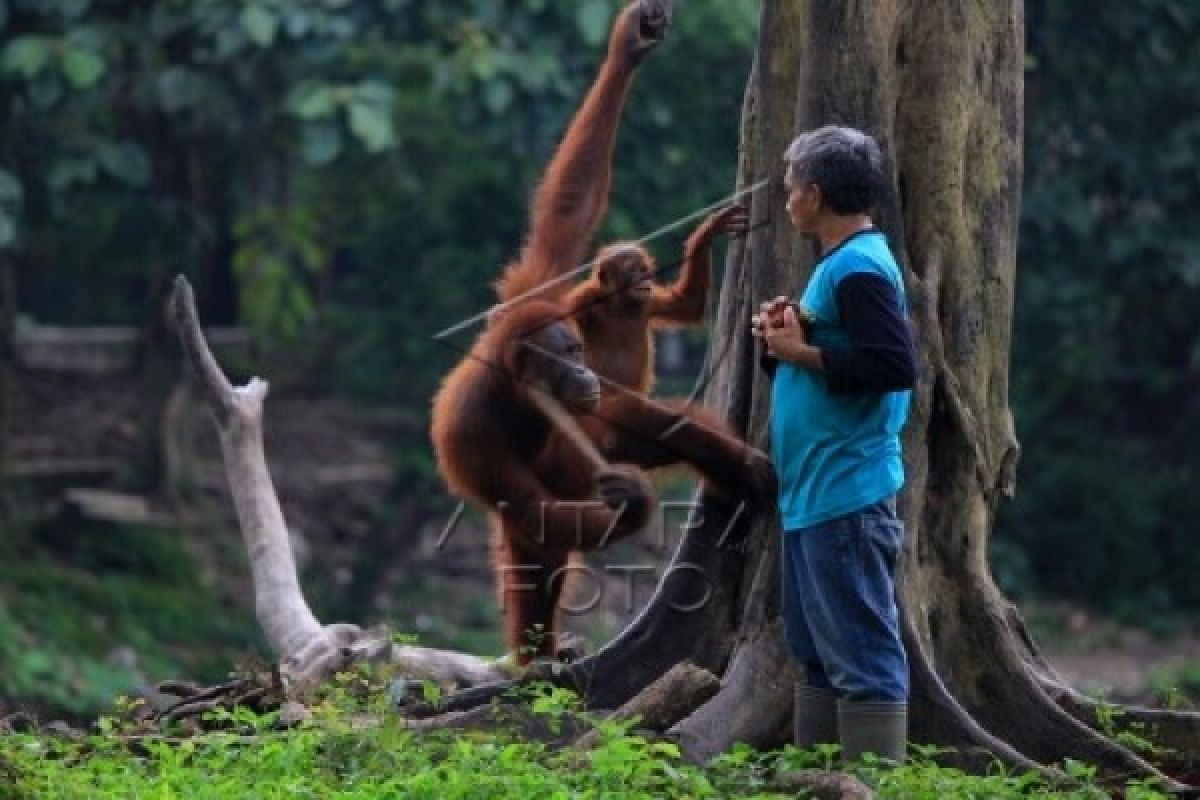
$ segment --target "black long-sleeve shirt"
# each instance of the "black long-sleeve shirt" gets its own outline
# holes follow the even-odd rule
[[[820,348],[826,381],[830,392],[838,394],[863,393],[881,393],[910,389],[915,386],[917,372],[915,350],[910,327],[899,304],[898,294],[888,279],[873,273],[851,273],[838,283],[835,296],[842,324],[848,334],[849,344],[845,346]],[[772,378],[778,361],[764,351],[760,362]]]

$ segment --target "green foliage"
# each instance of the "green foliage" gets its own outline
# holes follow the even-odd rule
[[[1032,65],[1026,80],[1026,174],[1016,297],[1012,392],[1019,436],[1024,444],[1017,502],[1002,515],[998,537],[1020,550],[1038,590],[1089,604],[1139,626],[1167,624],[1171,614],[1200,608],[1200,549],[1195,548],[1190,522],[1200,516],[1200,496],[1193,489],[1200,475],[1194,444],[1200,440],[1200,408],[1195,401],[1200,370],[1200,234],[1191,222],[1200,199],[1195,173],[1200,160],[1200,100],[1194,88],[1200,72],[1200,6],[1186,0],[1152,0],[1095,6],[1086,25],[1079,25],[1079,5],[1068,0],[1032,0],[1027,4]]]
[[[20,205],[23,191],[20,183],[13,174],[0,168],[0,250],[7,248],[12,245],[16,237],[16,218]]]
[[[108,706],[115,696],[143,687],[146,682],[187,675],[203,680],[218,680],[259,639],[252,617],[229,612],[211,586],[198,585],[191,558],[180,543],[178,532],[153,528],[110,528],[101,533],[81,529],[77,535],[41,531],[30,543],[16,545],[9,540],[0,549],[0,696],[17,705],[56,715],[88,716]],[[119,647],[138,657],[135,665],[117,656]]]
[[[244,217],[234,229],[239,245],[233,259],[233,271],[238,280],[243,318],[261,335],[281,339],[294,338],[313,320],[315,312],[312,299],[304,289],[305,281],[318,274],[325,257],[320,241],[321,228],[309,208],[264,206]]]
[[[68,651],[69,645],[36,637],[30,629],[20,624],[0,604],[0,693],[19,702],[32,702],[52,706],[56,713],[86,714],[103,708],[116,694],[133,689],[136,684],[136,676],[127,668],[107,662],[99,655],[88,655]]]
[[[580,32],[587,44],[594,47],[598,46],[605,42],[614,11],[612,5],[604,0],[587,0],[579,5],[577,18]]]
[[[1154,691],[1163,697],[1163,706],[1170,708],[1194,708],[1200,704],[1200,661],[1186,660],[1180,662],[1154,667],[1151,672],[1150,684]]]
[[[1147,737],[1152,737],[1154,732],[1148,729],[1145,723],[1133,721],[1128,723],[1124,720],[1125,712],[1120,706],[1101,700],[1097,704],[1095,710],[1098,728],[1106,735],[1131,750],[1148,756],[1161,755],[1163,750],[1156,745]]]
[[[36,77],[49,62],[53,53],[53,41],[45,36],[26,35],[14,38],[5,46],[0,61],[5,72],[19,75],[24,78],[29,79]]]
[[[287,192],[297,151],[311,164],[326,165],[357,150],[377,155],[394,146],[392,76],[384,75],[359,52],[380,46],[377,31],[395,23],[398,3],[331,3],[162,0],[140,5],[18,0],[9,4],[0,72],[10,108],[0,128],[0,145],[11,176],[28,201],[24,215],[13,214],[11,198],[0,198],[0,245],[15,239],[20,219],[33,273],[48,272],[45,285],[32,287],[36,299],[45,291],[57,306],[51,315],[71,315],[114,313],[140,320],[143,310],[128,300],[128,286],[145,287],[156,270],[189,268],[202,274],[229,270],[229,251],[239,249],[238,226],[253,226],[264,216],[312,215],[314,208],[296,209]],[[291,333],[288,321],[313,305],[311,271],[305,264],[286,276],[286,291],[270,280],[265,301],[261,282],[246,289],[250,323],[263,322],[263,334]],[[314,122],[311,104],[298,110],[289,98],[314,79],[331,85],[337,112]],[[283,236],[281,252],[269,253],[264,271],[277,278],[280,264],[292,261],[294,241]],[[72,248],[59,249],[76,219],[87,220]],[[138,239],[126,274],[122,274],[127,237]],[[282,310],[265,313],[261,303],[282,302]],[[58,257],[53,264],[39,262],[52,247]],[[264,252],[261,239],[250,248],[256,257]],[[121,214],[103,213],[116,205]]]
[[[611,0],[453,0],[443,3],[270,0],[160,0],[140,5],[13,2],[0,66],[13,111],[0,126],[0,149],[21,169],[9,168],[17,194],[7,193],[0,172],[0,244],[20,237],[23,311],[55,323],[129,323],[145,318],[144,293],[161,270],[191,272],[202,299],[234,287],[203,313],[213,322],[246,322],[267,342],[319,337],[330,356],[330,379],[356,393],[427,413],[429,395],[475,330],[452,342],[434,342],[433,333],[487,308],[491,283],[520,246],[528,193],[601,62],[609,23],[620,4]],[[619,137],[618,172],[606,236],[638,236],[718,198],[733,184],[741,97],[753,50],[754,5],[698,0],[679,14],[670,41],[642,70]],[[678,238],[662,243],[664,263],[677,257]],[[706,70],[705,93],[691,91],[698,69]]]
[[[17,789],[35,796],[70,798],[179,797],[209,799],[318,797],[327,798],[507,798],[511,797],[598,798],[744,798],[767,800],[794,796],[776,788],[784,775],[827,769],[833,756],[828,752],[785,750],[763,753],[740,745],[704,769],[685,763],[675,743],[649,740],[633,732],[634,723],[595,719],[599,744],[589,751],[554,750],[541,743],[517,740],[507,732],[414,731],[376,707],[371,722],[364,722],[362,706],[353,691],[341,687],[320,703],[311,719],[292,731],[279,730],[276,714],[257,715],[242,709],[214,712],[210,721],[224,730],[178,741],[142,739],[136,757],[117,736],[124,728],[117,718],[102,718],[94,735],[81,743],[23,735],[0,738],[0,762],[15,778]],[[1036,774],[1011,772],[997,764],[981,777],[935,765],[936,748],[914,747],[913,757],[902,767],[891,771],[868,759],[850,769],[884,800],[950,800],[1040,798],[1046,800],[1103,800],[1113,796],[1096,783],[1096,770],[1085,764],[1067,761],[1062,769],[1079,784],[1071,788],[1048,787]],[[1134,781],[1121,788],[1133,800],[1165,800],[1168,796],[1151,781]],[[566,713],[575,703],[565,702],[534,712],[553,717]],[[338,681],[347,687],[360,679],[354,673]]]

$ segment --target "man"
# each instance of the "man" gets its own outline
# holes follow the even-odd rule
[[[823,742],[839,742],[848,761],[868,751],[900,763],[906,748],[908,671],[894,596],[894,572],[904,533],[894,499],[904,480],[899,437],[917,374],[902,277],[884,235],[874,227],[870,214],[883,185],[882,159],[877,142],[859,130],[830,126],[800,135],[786,151],[787,211],[797,231],[816,238],[822,254],[797,307],[784,296],[763,304],[751,329],[766,345],[764,364],[773,375],[770,444],[780,483],[779,505],[783,526],[783,613],[789,647],[804,667],[805,679],[795,692],[795,743],[804,749]]]

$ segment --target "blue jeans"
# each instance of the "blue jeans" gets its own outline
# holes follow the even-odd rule
[[[906,702],[908,693],[908,666],[900,632],[894,592],[894,573],[904,534],[903,523],[897,516],[894,497],[869,507],[811,527],[786,531],[782,543],[782,603],[786,637],[793,655],[806,668],[808,686],[835,690],[842,699],[859,702]]]

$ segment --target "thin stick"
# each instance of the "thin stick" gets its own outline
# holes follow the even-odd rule
[[[555,398],[543,390],[534,388],[530,393],[532,400],[558,430],[569,438],[583,453],[597,470],[605,470],[609,468],[609,464],[572,415],[568,413]]]
[[[592,268],[595,262],[590,261],[566,273],[543,283],[503,303],[496,304],[490,308],[435,334],[433,339],[443,339],[486,319],[493,312],[506,309],[555,285],[569,281]],[[765,179],[755,184],[742,189],[705,207],[686,215],[631,243],[637,245],[643,245],[664,235],[672,232],[702,217],[731,202],[735,202],[743,196],[757,191],[770,183],[770,179]]]

